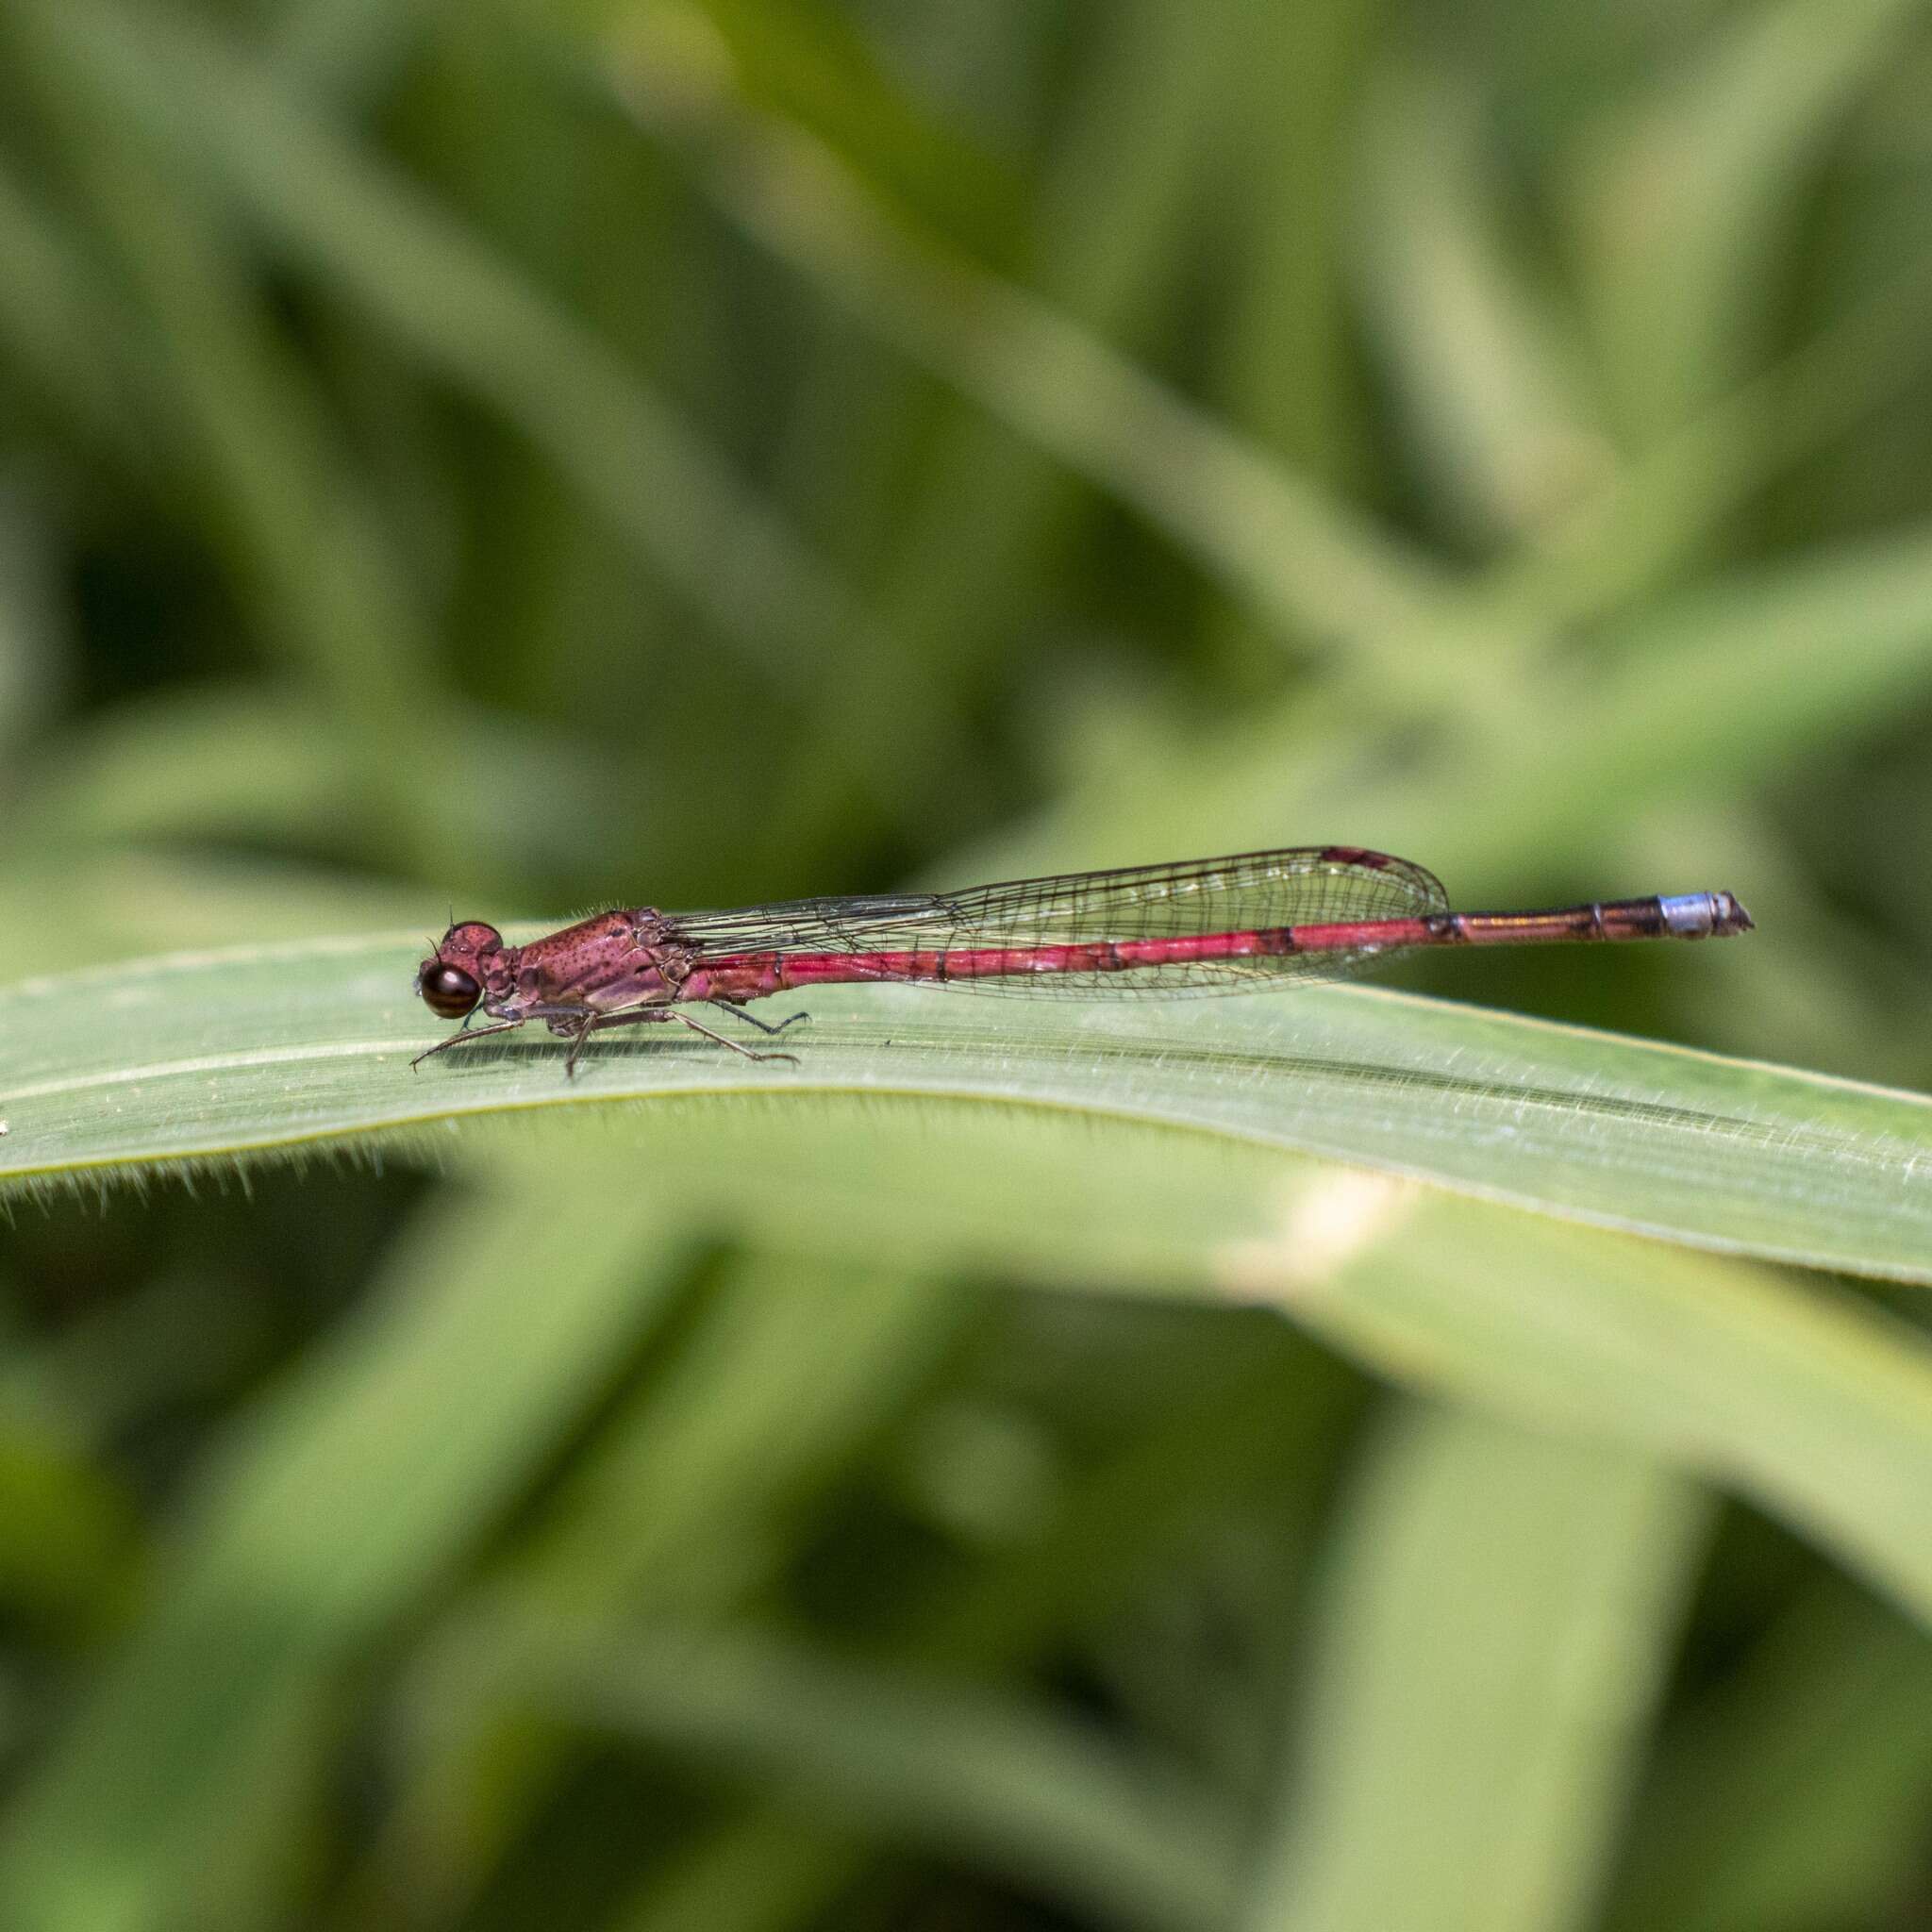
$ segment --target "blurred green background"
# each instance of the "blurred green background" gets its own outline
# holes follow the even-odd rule
[[[566,913],[596,902],[691,906],[1337,840],[1412,854],[1469,906],[1728,887],[1761,927],[1735,947],[1427,960],[1410,986],[1910,1088],[1932,1074],[1932,22],[1902,0],[1472,0],[1451,7],[1361,0],[701,0],[563,6],[356,0],[0,0],[0,916],[8,980],[177,948]],[[967,1228],[862,1268],[776,1209],[753,1245],[659,1197],[476,1142],[17,1207],[0,1237],[0,1924],[16,1928],[785,1928],[1842,1932],[1932,1924],[1932,1608],[1707,1452],[1699,1394],[1641,1425],[1604,1391],[1646,1371],[1635,1330],[1553,1343],[1578,1415],[1540,1385],[1537,1427],[1398,1337],[1157,1293],[1083,1267],[1005,1280]],[[1453,1264],[1560,1307],[1624,1281],[1727,1311],[1773,1355],[1842,1351],[1902,1431],[1925,1430],[1924,1315],[1912,1295],[1554,1233],[1469,1208]],[[1733,1406],[1740,1438],[1783,1425],[1771,1377]],[[1932,1549],[1924,1488],[1896,1498],[1894,1534]],[[1824,1487],[1870,1443],[1807,1442]]]

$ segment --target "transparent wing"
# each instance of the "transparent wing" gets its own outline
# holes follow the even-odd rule
[[[1415,917],[1447,909],[1446,894],[1433,874],[1408,861],[1355,847],[1291,848],[1203,860],[1002,882],[956,892],[806,899],[730,911],[675,915],[672,924],[707,957],[749,954],[846,956],[859,968],[869,957],[958,950],[1048,948],[1101,941],[1150,940]],[[1169,961],[1124,972],[1046,972],[946,981],[953,990],[1039,996],[1135,996],[1235,992],[1291,978],[1331,978],[1347,974],[1389,949],[1364,948],[1314,954]],[[854,976],[924,980],[935,975],[884,963]]]

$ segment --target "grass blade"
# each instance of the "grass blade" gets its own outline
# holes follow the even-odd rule
[[[1106,1125],[1133,1170],[1153,1167],[1152,1145],[1183,1128],[1229,1159],[1256,1147],[1339,1158],[1580,1220],[1782,1259],[1920,1280],[1932,1279],[1932,1102],[1924,1097],[1466,1008],[1354,988],[1312,988],[1291,996],[1150,1005],[977,1000],[908,988],[830,988],[812,997],[810,1028],[797,1065],[754,1064],[703,1041],[648,1036],[593,1053],[581,1078],[566,1082],[556,1046],[535,1031],[410,1069],[408,1058],[436,1035],[408,991],[423,941],[369,939],[181,957],[29,982],[0,995],[0,1181],[200,1162],[534,1109],[554,1114],[643,1098],[685,1103],[668,1152],[681,1163],[707,1145],[691,1103],[755,1097],[879,1160],[918,1163],[929,1151],[867,1119],[864,1107],[901,1107],[951,1133],[986,1103]],[[736,1157],[706,1191],[767,1184]],[[1080,1130],[1046,1134],[1064,1162],[1088,1165]],[[1255,1201],[1232,1229],[1267,1224],[1266,1202]],[[714,1107],[708,1132],[739,1133],[742,1124]],[[638,1132],[665,1140],[663,1112],[640,1118]],[[1164,1256],[1174,1237],[1131,1214]],[[1177,1225],[1231,1232],[1195,1208]],[[937,1198],[958,1199],[960,1181],[940,1174]]]
[[[1427,1924],[1443,1932],[1557,1932],[1587,1924],[1629,1774],[1629,1756],[1671,1651],[1686,1574],[1702,1543],[1696,1496],[1646,1461],[1441,1413],[1408,1418],[1374,1460],[1353,1514],[1319,1655],[1304,1754],[1272,1876],[1244,1924],[1249,1932],[1343,1932],[1343,1928]]]
[[[257,1773],[305,1711],[465,1553],[604,1383],[669,1274],[638,1262],[656,1216],[642,1202],[591,1207],[571,1184],[548,1175],[533,1186],[447,1203],[396,1256],[376,1319],[348,1334],[243,1423],[221,1458],[158,1598],[90,1704],[14,1799],[0,1844],[0,1921],[20,1932],[120,1932],[175,1923],[204,1885],[220,1882],[222,1837],[242,1774]],[[312,1758],[321,1741],[308,1732],[293,1750]]]

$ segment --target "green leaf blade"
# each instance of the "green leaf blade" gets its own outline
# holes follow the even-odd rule
[[[571,1081],[560,1047],[538,1029],[409,1065],[436,1033],[408,989],[420,945],[374,938],[166,958],[33,981],[0,995],[0,1182],[199,1164],[541,1109],[568,1113],[644,1101],[632,1130],[685,1165],[729,1159],[728,1188],[758,1184],[741,1145],[745,1098],[779,1109],[828,1171],[888,1155],[916,1117],[922,1142],[943,1148],[948,1128],[990,1104],[1068,1124],[1045,1136],[1046,1162],[1088,1167],[1074,1143],[1096,1124],[1127,1150],[1176,1132],[1231,1152],[1287,1151],[1378,1168],[1497,1202],[1725,1251],[1907,1280],[1932,1280],[1932,1102],[1923,1096],[1415,997],[1332,986],[1245,999],[1138,1003],[958,999],[922,988],[856,987],[815,991],[793,1063],[752,1062],[669,1025],[598,1043]],[[974,1177],[956,1169],[936,1184],[955,1192]]]

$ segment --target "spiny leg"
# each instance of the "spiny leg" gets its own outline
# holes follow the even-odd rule
[[[410,1063],[412,1071],[425,1059],[457,1045],[485,1039],[492,1035],[517,1029],[525,1023],[521,1020],[507,1021],[483,1028],[471,1030],[466,1020],[464,1026],[452,1035],[415,1057]]]
[[[571,1038],[571,1045],[566,1058],[565,1069],[567,1078],[574,1078],[577,1060],[590,1033],[600,1025],[654,1021],[661,1016],[655,1010],[644,1010],[600,1017],[588,1011],[582,1015]]]
[[[724,1011],[728,1011],[771,1037],[777,1037],[792,1024],[809,1018],[808,1012],[801,1011],[793,1014],[784,1021],[774,1024],[756,1016],[730,1001],[715,999],[705,1002]]]
[[[751,1060],[785,1059],[796,1063],[796,1057],[787,1054],[759,1053],[750,1049],[702,1024],[680,1010],[659,1005],[627,1011],[597,1015],[587,1020],[575,1036],[567,1071],[573,1066],[585,1039],[592,1031],[621,1025],[675,1020]]]
[[[754,1061],[783,1060],[798,1065],[797,1058],[788,1053],[769,1053],[755,1051],[707,1026],[685,1013],[673,1009],[665,1016],[677,1020],[691,1029]],[[766,1026],[762,1029],[771,1034],[782,1031],[782,1027]]]

